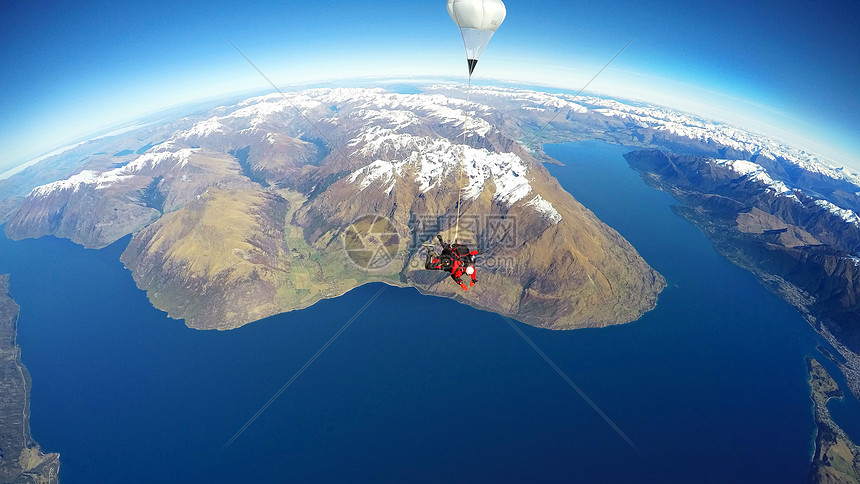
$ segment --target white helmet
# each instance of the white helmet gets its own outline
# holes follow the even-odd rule
[[[474,267],[470,266],[466,268],[466,273],[469,275],[471,275],[475,273]]]

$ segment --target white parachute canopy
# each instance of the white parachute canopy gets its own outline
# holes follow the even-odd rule
[[[506,14],[505,6],[501,0],[447,0],[448,13],[460,29],[464,43],[469,71],[469,75],[471,76],[480,55],[490,39],[505,18]]]

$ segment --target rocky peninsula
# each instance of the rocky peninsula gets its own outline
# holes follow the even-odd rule
[[[809,479],[810,484],[860,484],[860,447],[854,444],[844,431],[833,421],[827,408],[827,402],[833,398],[842,398],[843,394],[834,380],[819,362],[813,358],[807,358],[807,367],[817,429],[814,454]]]
[[[102,247],[128,234],[134,234],[121,259],[155,306],[199,329],[231,329],[268,316],[308,306],[323,298],[335,297],[365,282],[417,287],[423,293],[445,296],[538,326],[556,329],[605,326],[633,321],[654,307],[665,282],[626,240],[563,190],[538,159],[496,125],[501,114],[491,106],[437,94],[397,94],[378,89],[322,89],[284,95],[261,96],[138,134],[139,149],[89,154],[77,174],[33,188],[9,215],[5,231],[13,239],[53,234],[90,247]],[[439,235],[480,249],[478,286],[465,293],[442,273],[423,270],[424,244]],[[385,265],[356,263],[353,241],[373,243],[372,232],[356,239],[354,229],[368,215],[383,218],[390,227]]]

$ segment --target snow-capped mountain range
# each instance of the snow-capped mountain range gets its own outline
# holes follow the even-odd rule
[[[397,180],[409,171],[422,193],[442,184],[461,186],[465,200],[475,199],[489,182],[495,186],[494,199],[509,206],[529,196],[528,205],[555,222],[561,217],[549,202],[534,194],[528,180],[529,166],[517,154],[492,151],[488,148],[463,145],[461,136],[447,138],[431,132],[462,133],[467,122],[466,142],[483,139],[494,127],[479,117],[467,119],[467,109],[488,108],[438,95],[409,95],[389,93],[379,89],[330,89],[283,95],[276,94],[253,98],[234,106],[216,108],[211,115],[178,132],[124,166],[101,172],[86,169],[68,178],[36,187],[30,192],[29,197],[47,197],[54,191],[79,190],[83,185],[103,190],[134,176],[150,176],[159,164],[168,160],[171,171],[182,171],[190,154],[203,148],[220,149],[239,140],[278,147],[279,133],[297,131],[299,135],[314,136],[316,128],[336,131],[338,138],[346,140],[343,147],[334,147],[352,171],[348,179],[364,189],[381,183],[383,192],[390,194]]]
[[[463,86],[438,85],[426,87],[424,94],[399,94],[377,89],[316,89],[284,95],[274,94],[252,98],[235,105],[218,107],[203,117],[185,119],[183,124],[192,126],[176,131],[124,166],[102,171],[84,166],[66,179],[34,187],[29,197],[44,197],[54,190],[78,189],[82,185],[91,185],[101,190],[135,175],[151,173],[147,168],[172,159],[175,170],[181,170],[191,150],[202,148],[219,149],[241,137],[242,142],[269,145],[273,152],[284,147],[284,133],[303,140],[315,138],[339,154],[350,170],[349,179],[364,190],[372,186],[390,195],[396,183],[408,173],[423,192],[441,184],[461,186],[465,199],[475,199],[488,184],[495,185],[494,199],[509,205],[522,201],[553,220],[561,217],[549,201],[540,199],[529,184],[529,165],[520,157],[531,148],[498,150],[486,145],[487,136],[507,137],[494,123],[500,116],[520,124],[535,120],[546,122],[548,115],[561,111],[547,132],[576,129],[577,124],[601,119],[610,132],[647,133],[647,140],[658,146],[663,142],[686,143],[693,149],[709,148],[718,153],[735,155],[723,162],[735,166],[742,174],[768,179],[775,190],[787,193],[793,189],[805,189],[786,177],[767,169],[777,163],[794,166],[796,170],[852,185],[860,197],[860,175],[844,167],[831,165],[807,152],[746,131],[662,107],[628,104],[618,100],[499,87],[472,87],[470,102],[454,96],[464,96]],[[843,213],[847,220],[857,220],[856,207],[825,195],[821,197]]]
[[[561,110],[583,115],[592,113],[611,119],[623,121],[628,128],[645,128],[702,143],[715,145],[754,157],[761,157],[773,161],[783,159],[806,171],[823,174],[837,180],[846,180],[860,187],[860,175],[844,166],[832,164],[813,154],[770,138],[727,125],[668,108],[582,95],[556,94],[528,90],[498,87],[472,88],[472,98],[500,98],[526,111],[539,112]],[[450,86],[431,86],[428,90],[449,90]]]

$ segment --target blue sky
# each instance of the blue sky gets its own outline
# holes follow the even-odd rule
[[[465,66],[459,33],[447,14],[444,0],[402,0],[350,2],[189,1],[87,2],[76,3],[6,0],[0,15],[0,111],[0,172],[60,146],[143,115],[186,102],[232,92],[266,88],[267,84],[225,41],[228,37],[279,85],[368,76],[464,76]],[[856,27],[860,14],[860,0],[805,1],[638,1],[592,2],[507,0],[508,17],[483,55],[475,79],[503,79],[577,90],[633,36],[636,40],[588,89],[593,92],[646,101],[690,111],[773,136],[860,170],[860,35]]]

